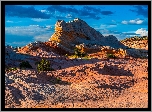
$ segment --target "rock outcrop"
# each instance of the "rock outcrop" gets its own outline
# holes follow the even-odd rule
[[[138,40],[134,41],[121,41],[122,45],[123,43],[124,45],[129,47],[130,48],[143,49],[148,50],[148,40]]]
[[[88,45],[92,45],[109,46],[116,48],[119,48],[126,47],[118,41],[116,37],[112,35],[106,36],[104,37],[100,32],[95,30],[95,29],[91,27],[84,21],[78,18],[72,21],[68,22],[66,22],[63,20],[58,20],[55,25],[55,32],[51,37],[49,40],[50,41],[55,41],[59,43],[69,49],[71,49],[75,47],[75,45],[83,44]],[[88,47],[85,49],[89,49]]]
[[[18,49],[18,52],[22,53],[29,54],[29,52],[37,51],[39,48],[44,50],[45,51],[50,52],[52,51],[57,54],[62,55],[69,54],[74,54],[74,48],[76,47],[80,49],[81,51],[89,54],[93,53],[102,52],[106,54],[110,53],[115,55],[119,57],[124,57],[128,56],[137,57],[146,57],[147,59],[148,51],[148,37],[144,39],[145,38],[128,38],[123,41],[118,41],[118,40],[115,36],[111,35],[107,36],[103,36],[100,32],[91,27],[84,21],[78,18],[72,21],[68,22],[66,22],[63,20],[58,20],[55,25],[55,31],[53,35],[51,37],[48,42],[43,42],[37,41],[39,42],[29,43],[31,44],[25,46],[20,49]]]
[[[132,38],[127,38],[123,40],[120,41],[120,42],[129,48],[125,49],[127,50],[127,53],[129,56],[136,57],[144,58],[148,58],[148,37],[130,37]]]

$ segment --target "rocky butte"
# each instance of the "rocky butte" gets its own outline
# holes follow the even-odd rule
[[[90,46],[94,45],[105,46],[110,46],[114,48],[124,48],[125,46],[119,42],[117,38],[115,36],[111,35],[107,36],[103,36],[100,32],[95,30],[95,29],[91,27],[84,21],[78,18],[77,18],[72,21],[66,22],[63,20],[58,20],[55,25],[55,32],[51,37],[49,40],[50,41],[55,41],[59,43],[67,48],[71,49],[72,48],[76,45],[82,44],[86,45],[86,47],[90,45]]]
[[[123,55],[129,55],[134,57],[145,56],[143,57],[147,56],[147,54],[148,50],[143,49],[135,49],[135,47],[134,47],[131,49],[125,49],[129,47],[128,46],[118,40],[115,36],[111,35],[107,36],[103,36],[100,32],[91,27],[84,21],[78,18],[77,18],[72,21],[66,22],[63,20],[58,20],[55,25],[55,31],[54,33],[49,40],[49,42],[55,42],[57,46],[57,47],[69,52],[69,53],[73,53],[73,51],[74,47],[79,46],[83,48],[85,52],[90,53],[100,51],[106,49],[106,50],[116,49],[121,49],[118,51],[122,51],[126,54]]]

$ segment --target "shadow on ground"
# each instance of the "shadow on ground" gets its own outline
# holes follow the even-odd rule
[[[112,90],[117,90],[121,92],[122,90],[132,87],[134,85],[135,81],[133,78],[132,80],[126,81],[128,82],[120,83],[121,84],[115,83],[115,82],[109,85],[110,84],[101,84],[96,88],[101,88],[108,89],[108,88]]]
[[[58,77],[56,77],[53,75],[51,76],[46,74],[49,72],[43,71],[45,72],[40,72],[38,73],[37,71],[37,77],[30,77],[30,79],[28,78],[25,79],[25,82],[30,83],[38,83],[38,82],[42,84],[48,84],[52,85],[56,84],[65,85],[69,85],[72,83],[65,81],[61,81],[63,80]]]
[[[104,75],[117,76],[134,76],[134,74],[131,74],[133,73],[129,70],[124,70],[124,68],[119,68],[118,65],[109,65],[105,64],[104,67],[100,68],[100,65],[95,66],[97,67],[92,67],[91,69],[92,71],[96,71],[100,74]]]

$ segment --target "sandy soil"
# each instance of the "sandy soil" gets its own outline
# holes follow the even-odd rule
[[[35,66],[34,62],[40,59],[35,57],[33,58],[27,59],[33,67],[35,69],[25,69],[27,70],[19,69],[15,71],[5,73],[5,107],[8,108],[148,108],[148,70],[147,72],[148,64],[148,59],[112,59],[108,60],[104,59],[89,59],[91,60],[73,59],[73,60],[62,58],[47,57],[51,62],[52,67],[56,71],[51,71],[38,73]],[[57,77],[61,79],[61,81],[57,82]]]

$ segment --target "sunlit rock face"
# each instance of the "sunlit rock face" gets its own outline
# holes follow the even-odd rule
[[[95,29],[91,27],[84,21],[78,18],[77,18],[72,21],[68,22],[66,22],[63,20],[58,20],[55,25],[55,31],[54,33],[49,40],[50,41],[55,41],[59,43],[65,47],[70,49],[74,47],[76,45],[83,44],[92,46],[96,45],[105,46],[111,46],[115,48],[121,48],[125,46],[119,42],[116,37],[112,35],[106,36],[104,37],[100,32],[95,30]]]

